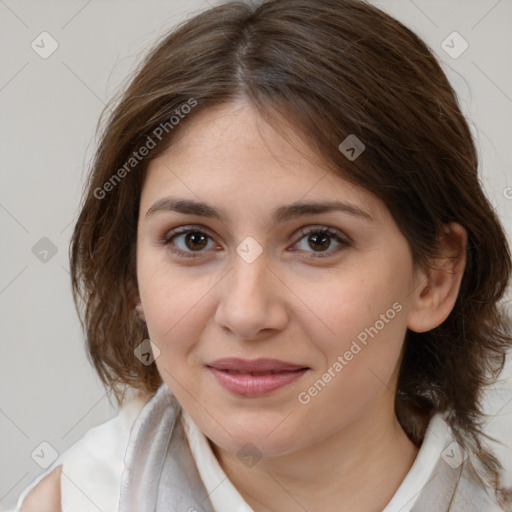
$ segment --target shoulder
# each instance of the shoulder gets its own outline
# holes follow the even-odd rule
[[[31,490],[23,502],[21,508],[21,512],[61,512],[61,486],[60,481],[62,469],[62,466],[58,466],[41,480],[37,486]]]
[[[88,430],[83,437],[60,455],[53,465],[35,479],[19,496],[16,511],[21,512],[36,512],[41,510],[45,512],[60,511],[61,498],[64,506],[73,504],[74,510],[88,510],[79,506],[84,500],[84,494],[95,495],[103,505],[102,509],[107,510],[115,509],[126,449],[133,424],[151,396],[145,393],[134,391],[122,404],[114,417]],[[82,506],[90,506],[90,501]]]

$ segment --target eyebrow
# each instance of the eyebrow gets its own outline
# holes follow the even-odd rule
[[[340,201],[314,201],[312,202],[297,202],[282,206],[272,210],[271,217],[274,223],[278,223],[290,220],[294,218],[314,214],[319,214],[334,211],[338,211],[368,220],[375,220],[368,212],[353,204]],[[226,221],[225,214],[219,209],[204,202],[166,197],[155,202],[148,210],[146,214],[146,218],[158,212],[174,211],[179,213],[196,215],[216,219],[222,222]]]

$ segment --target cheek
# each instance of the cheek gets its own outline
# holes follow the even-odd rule
[[[164,353],[172,348],[174,354],[186,351],[189,343],[194,337],[194,333],[202,326],[197,314],[205,315],[204,302],[209,289],[208,284],[204,279],[195,278],[185,271],[177,272],[164,263],[155,262],[151,264],[148,258],[141,256],[138,267],[138,279],[139,291],[149,334],[151,339]]]
[[[176,396],[180,402],[188,408],[192,406],[190,396],[204,403],[203,390],[195,372],[191,369],[196,363],[192,358],[196,344],[204,327],[205,303],[207,290],[200,280],[195,280],[182,274],[170,273],[168,269],[159,270],[155,269],[151,278],[145,279],[144,273],[141,273],[139,285],[150,340],[159,348],[160,352],[155,362],[159,374]]]
[[[310,324],[309,338],[323,355],[322,363],[302,389],[305,394],[301,403],[310,402],[304,407],[313,407],[320,416],[317,425],[329,419],[324,414],[332,414],[342,421],[362,412],[388,384],[397,366],[407,327],[406,298],[408,291],[408,276],[407,271],[399,272],[390,268],[385,269],[368,266],[366,272],[359,272],[326,281],[322,287],[322,293],[313,293],[309,287],[308,302],[315,305],[315,315],[321,320]]]
[[[373,265],[366,265],[362,270],[332,274],[316,284],[305,283],[302,289],[296,289],[296,294],[307,298],[306,303],[314,316],[315,320],[308,323],[309,339],[321,345],[321,350],[332,359],[350,349],[352,342],[356,339],[362,347],[369,346],[371,340],[380,340],[380,345],[386,345],[389,350],[391,344],[400,346],[407,325],[406,314],[406,298],[408,290],[408,272],[399,272],[390,267],[384,268]]]

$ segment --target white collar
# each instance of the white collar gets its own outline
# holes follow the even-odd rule
[[[202,480],[209,494],[210,499],[215,510],[220,512],[254,512],[252,508],[247,504],[228,478],[215,456],[206,437],[188,414],[182,408],[182,420],[190,448]],[[439,412],[432,418],[427,429],[422,445],[412,466],[391,500],[382,512],[409,512],[413,506],[430,477],[442,453],[450,428]]]
[[[410,512],[421,492],[428,482],[445,446],[447,437],[449,433],[449,426],[443,418],[441,414],[437,413],[431,419],[425,434],[425,437],[412,466],[391,500],[382,512]]]
[[[215,511],[224,512],[254,512],[252,508],[246,503],[228,478],[224,471],[217,460],[210,446],[206,437],[185,410],[182,407],[182,421],[192,455],[196,463],[198,470],[211,502]]]

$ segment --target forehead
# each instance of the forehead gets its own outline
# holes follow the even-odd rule
[[[248,168],[259,168],[262,175],[272,159],[272,175],[280,169],[288,175],[295,172],[299,176],[303,167],[310,172],[316,169],[319,174],[324,175],[327,169],[321,169],[320,159],[288,124],[282,123],[277,127],[272,126],[263,118],[252,104],[242,99],[237,100],[204,109],[196,114],[189,120],[185,119],[176,137],[162,156],[172,161],[177,165],[183,162],[187,164],[198,163],[191,170],[196,168],[203,169],[205,164],[211,168],[215,168],[217,172],[223,169],[230,169],[242,163],[239,173]],[[282,137],[283,131],[288,140]]]
[[[306,200],[341,200],[348,201],[376,215],[383,205],[373,194],[347,181],[333,171],[289,125],[280,125],[277,129],[266,122],[252,105],[242,100],[205,109],[197,113],[189,121],[185,119],[176,137],[165,151],[149,164],[141,198],[141,210],[148,209],[153,201],[162,197],[167,193],[223,205],[238,204],[242,207],[257,203],[261,207]]]

